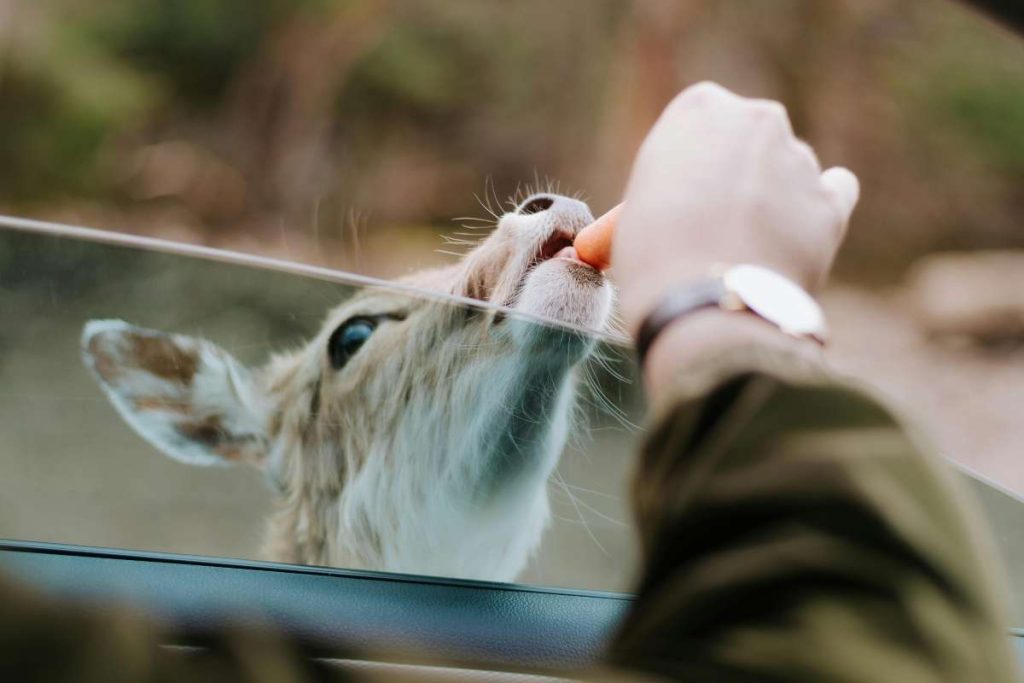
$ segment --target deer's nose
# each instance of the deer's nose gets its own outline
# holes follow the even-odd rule
[[[537,194],[527,198],[522,205],[518,208],[516,212],[522,215],[529,215],[544,212],[551,208],[555,203],[557,196],[548,194]]]
[[[543,214],[539,229],[550,228],[555,228],[574,235],[585,226],[594,220],[587,204],[577,199],[556,194],[546,193],[538,193],[528,197],[515,209],[515,214],[519,216],[527,216]]]
[[[516,209],[515,213],[519,215],[530,215],[547,212],[553,212],[567,218],[583,217],[590,221],[594,220],[587,204],[577,199],[558,194],[546,193],[539,193],[527,197]]]

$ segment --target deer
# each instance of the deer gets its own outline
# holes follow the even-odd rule
[[[431,295],[416,295],[405,288],[367,287],[330,310],[318,334],[296,351],[275,354],[261,367],[249,368],[209,340],[138,327],[120,320],[90,320],[80,338],[82,359],[122,419],[157,450],[180,462],[201,466],[249,465],[261,469],[274,501],[261,555],[271,561],[494,581],[513,581],[536,552],[551,516],[547,485],[566,443],[581,382],[580,366],[594,352],[594,331],[608,330],[615,290],[603,273],[580,261],[573,247],[574,236],[594,218],[584,201],[552,193],[534,193],[499,218],[493,231],[456,263],[407,275],[399,284]],[[477,300],[481,306],[451,306],[450,296]]]

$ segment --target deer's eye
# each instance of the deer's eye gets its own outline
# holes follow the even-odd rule
[[[328,342],[328,353],[331,364],[334,369],[341,369],[347,362],[361,347],[373,333],[377,326],[377,322],[369,318],[353,318],[340,325],[332,334]]]

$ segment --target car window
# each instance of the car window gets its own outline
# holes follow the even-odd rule
[[[348,275],[56,226],[7,221],[0,237],[0,532],[2,538],[238,558],[304,562],[378,571],[394,558],[363,551],[320,557],[282,554],[267,530],[280,521],[286,475],[273,467],[274,452],[255,466],[244,455],[208,464],[193,452],[181,453],[132,420],[132,410],[162,401],[158,411],[180,419],[189,395],[158,392],[162,382],[188,370],[208,384],[190,390],[215,402],[219,391],[205,367],[211,359],[167,361],[159,352],[176,340],[200,340],[238,363],[228,371],[237,393],[271,359],[288,365],[291,352],[329,343],[336,330],[321,325],[335,306],[361,300],[379,307],[355,311],[356,320],[400,309],[409,321],[418,307],[429,307],[429,316],[475,323],[495,310],[429,293]],[[513,316],[496,325],[519,325],[519,351],[534,332],[562,350],[584,347],[577,369],[579,390],[549,476],[536,490],[547,491],[551,514],[535,537],[539,549],[502,561],[522,563],[511,573],[497,561],[483,568],[440,562],[421,547],[397,568],[406,573],[504,580],[579,589],[627,591],[636,563],[636,543],[626,502],[632,455],[642,434],[643,407],[630,349],[617,339]],[[487,393],[498,391],[500,376],[476,368],[464,390],[473,400],[432,387],[433,425],[417,424],[415,387],[393,381],[384,394],[357,391],[360,402],[399,400],[393,405],[375,404],[352,420],[336,415],[346,430],[363,430],[357,440],[375,439],[387,447],[368,448],[363,456],[384,458],[389,468],[412,467],[462,443],[474,443],[483,459],[490,439],[474,435]],[[1013,591],[1014,624],[1023,624],[1024,548],[1019,535],[1024,505],[1016,496],[966,472],[989,521]],[[516,346],[496,355],[482,340],[473,346],[453,337],[434,340],[416,362],[418,383],[443,366],[442,382],[456,382],[455,369],[506,362]],[[442,506],[411,506],[412,514],[435,514],[437,526],[459,524],[459,500],[440,483],[433,484]],[[102,336],[128,330],[171,332],[136,344],[121,354],[97,355],[97,347],[117,344]],[[198,436],[228,452],[232,426],[221,410],[222,423]],[[402,535],[401,522],[385,487],[371,490],[387,504],[373,509]],[[307,517],[287,533],[311,535],[308,526],[338,524],[336,509],[324,518]],[[494,531],[492,511],[478,499],[468,519]],[[528,486],[507,463],[498,472],[497,488]],[[118,393],[98,380],[106,376],[116,382],[135,376],[137,393]],[[393,540],[350,529],[354,542],[387,547]],[[401,365],[410,351],[407,341],[391,347],[386,364]],[[329,438],[298,434],[310,453],[330,446]],[[314,352],[323,368],[332,368],[330,345]],[[532,520],[521,516],[508,519],[508,537]],[[463,431],[438,440],[429,434],[445,427]],[[410,445],[399,436],[412,425],[419,441]],[[313,459],[303,462],[311,471],[337,461]],[[289,402],[311,401],[308,395],[284,393]],[[305,514],[314,514],[317,492],[313,491]],[[545,362],[535,347],[530,363]],[[359,326],[349,326],[349,336],[360,337]],[[368,339],[354,354],[372,350]],[[187,355],[188,346],[179,345],[174,353]],[[430,471],[413,469],[418,478]]]
[[[325,271],[328,279],[70,236],[7,229],[0,232],[0,347],[0,473],[0,535],[4,538],[316,564],[615,591],[625,590],[637,557],[624,493],[642,409],[630,351],[617,340],[521,318],[487,320],[491,310]],[[279,433],[256,435],[239,405],[271,409]],[[366,331],[367,322],[378,325],[342,368],[333,367],[335,355]],[[295,414],[313,409],[327,418],[319,434],[303,432]],[[476,534],[478,528],[525,545],[511,551]],[[349,517],[335,506],[341,487],[354,498]],[[466,542],[467,556],[453,561],[441,549]],[[458,468],[491,468],[451,485]],[[508,390],[508,383],[536,383],[521,398]],[[356,306],[335,323],[331,311],[339,306]],[[568,394],[546,402],[540,396],[558,389]],[[198,359],[190,356],[192,343],[201,345]],[[387,374],[412,365],[413,373]],[[451,529],[465,537],[452,544]],[[513,443],[498,443],[515,431]],[[548,460],[538,465],[513,460]]]

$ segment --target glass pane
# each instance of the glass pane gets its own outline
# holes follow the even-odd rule
[[[635,555],[624,502],[635,423],[641,411],[629,354],[614,341],[440,299],[421,292],[324,279],[146,249],[25,231],[0,230],[0,537],[158,551],[283,561],[612,590],[626,589]],[[347,345],[354,349],[342,372],[322,372]],[[267,415],[270,433],[261,435],[252,415]],[[545,530],[544,488],[550,499],[550,528]],[[522,547],[506,548],[494,538],[516,540]],[[335,502],[343,489],[347,496],[340,512]],[[349,341],[339,338],[347,318]]]
[[[316,517],[315,495],[310,494],[305,528],[285,527],[268,546],[268,520],[282,518],[275,496],[287,474],[269,464],[221,466],[181,462],[141,437],[116,411],[85,364],[79,346],[87,321],[121,319],[141,328],[173,332],[218,345],[242,366],[259,367],[275,354],[311,347],[326,362],[333,322],[318,333],[332,308],[364,299],[379,307],[373,313],[422,311],[464,325],[480,324],[497,311],[393,286],[372,285],[344,274],[306,275],[91,239],[8,229],[0,231],[0,535],[6,538],[254,559],[275,559],[347,567],[498,579],[583,589],[626,590],[636,563],[635,540],[629,526],[626,490],[644,409],[630,352],[617,341],[512,316],[496,324],[517,330],[519,344],[497,354],[491,345],[439,338],[414,360],[422,369],[413,384],[385,383],[386,395],[397,398],[397,404],[378,405],[369,389],[357,394],[372,410],[349,407],[360,419],[338,415],[337,423],[364,444],[365,457],[383,458],[396,468],[418,468],[432,456],[452,458],[459,445],[472,441],[483,455],[495,439],[473,437],[483,415],[508,416],[508,405],[489,414],[482,398],[495,393],[502,380],[486,369],[524,351],[531,332],[556,352],[552,365],[578,360],[580,381],[566,439],[549,478],[517,479],[516,463],[492,463],[499,486],[548,492],[551,525],[539,534],[540,546],[533,559],[483,567],[457,566],[427,549],[402,559],[390,540],[358,528],[339,531],[332,511]],[[1011,587],[1014,624],[1024,625],[1024,502],[966,472],[992,527]],[[438,528],[495,523],[486,504],[458,499],[439,485],[431,490],[442,507],[423,500],[405,509],[405,515],[432,513]],[[318,525],[364,549],[352,554],[297,553],[290,541]],[[397,504],[372,508],[378,517],[362,520],[371,529],[384,519],[396,529],[403,512]],[[435,382],[452,387],[459,368],[476,368],[463,392],[444,393]],[[145,408],[158,398],[173,417],[178,406],[166,396],[154,396],[131,396]],[[218,446],[226,424],[192,434]],[[424,425],[422,412],[429,403],[449,422]],[[364,383],[379,382],[386,366],[410,359],[393,354]],[[221,449],[229,461],[248,459],[244,447]],[[506,434],[511,423],[499,421],[489,435]],[[532,348],[531,363],[544,364],[541,348]],[[181,372],[181,362],[161,368],[166,376]],[[326,457],[308,463],[309,471],[323,470]],[[567,418],[566,406],[555,406],[550,414]],[[326,489],[339,484],[328,467]],[[434,403],[416,402],[422,388]],[[296,434],[308,443],[323,444],[311,435]],[[417,439],[400,438],[412,426]],[[117,376],[108,366],[94,374]],[[388,499],[409,504],[401,493]],[[289,397],[297,406],[310,397]],[[528,526],[517,516],[515,528]]]
[[[1020,532],[1024,527],[1024,501],[1017,495],[1003,488],[994,485],[969,473],[965,473],[991,530],[999,558],[1003,566],[1006,579],[1010,589],[1010,601],[1006,608],[1010,613],[1011,623],[1019,628],[1024,626],[1024,538]]]

